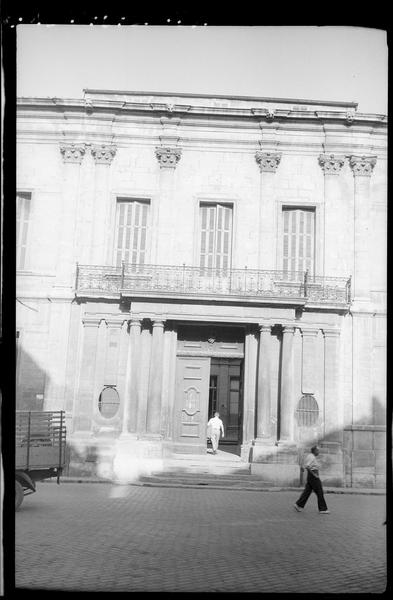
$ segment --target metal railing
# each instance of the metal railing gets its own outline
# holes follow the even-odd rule
[[[348,304],[350,300],[350,279],[339,277],[328,277],[312,276],[302,271],[290,272],[274,270],[200,268],[188,266],[149,265],[123,264],[118,267],[111,266],[77,265],[76,290],[77,295],[96,294],[112,295],[120,293],[124,296],[157,294],[169,296],[213,297],[264,298],[282,298],[305,299],[310,302],[342,304]]]

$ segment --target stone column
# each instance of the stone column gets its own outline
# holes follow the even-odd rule
[[[176,211],[174,195],[175,187],[175,169],[181,157],[181,149],[177,147],[163,146],[158,146],[155,151],[160,167],[160,180],[159,184],[160,190],[159,204],[156,208],[156,212],[154,222],[154,236],[156,240],[155,252],[152,262],[159,264],[174,264],[173,250],[174,238],[174,228],[176,220]]]
[[[109,169],[116,152],[116,146],[112,145],[93,145],[91,147],[91,152],[95,162],[94,204],[93,209],[94,213],[93,226],[93,235],[90,259],[91,264],[98,265],[103,265],[107,264],[107,255],[108,247],[107,243],[108,235],[108,227],[110,212],[110,205],[111,201],[109,187]]]
[[[283,442],[292,441],[293,437],[294,425],[293,368],[293,342],[295,327],[291,326],[283,326],[282,345],[281,372],[280,414],[279,442]]]
[[[354,218],[355,224],[354,265],[352,289],[352,296],[355,301],[369,301],[370,293],[370,271],[371,267],[370,256],[370,239],[371,233],[370,229],[371,225],[370,192],[370,178],[376,162],[376,156],[350,156],[350,164],[354,177]]]
[[[129,323],[129,341],[127,367],[125,400],[124,405],[123,422],[122,435],[127,435],[130,433],[136,434],[137,428],[138,399],[139,397],[138,388],[140,361],[140,355],[141,349],[140,345],[141,323],[141,319],[132,318]]]
[[[153,329],[152,338],[152,347],[150,368],[147,413],[147,435],[160,436],[162,388],[163,364],[163,349],[164,327],[164,320],[158,319],[153,321],[152,325]]]
[[[79,372],[79,389],[77,394],[73,412],[74,432],[86,435],[91,435],[92,425],[92,409],[95,391],[95,381],[96,359],[98,336],[98,331],[101,319],[83,319],[84,330],[82,354]]]
[[[324,421],[324,440],[331,442],[342,443],[344,423],[344,408],[342,400],[340,396],[339,377],[339,338],[340,334],[339,330],[329,329],[323,329],[324,339],[324,404],[325,408]]]
[[[305,329],[301,328],[302,340],[302,394],[315,394],[315,376],[316,366],[315,362],[316,352],[316,338],[318,334],[318,329]]]
[[[62,200],[61,222],[56,277],[56,285],[65,288],[70,292],[75,282],[76,259],[75,256],[75,242],[76,220],[80,180],[80,174],[81,164],[85,154],[86,148],[85,144],[79,144],[65,143],[60,145],[60,150],[63,161]]]
[[[276,267],[276,246],[277,242],[276,233],[276,228],[274,225],[276,219],[275,212],[274,183],[276,170],[281,160],[281,153],[273,152],[257,151],[255,157],[260,169],[261,174],[260,183],[259,231],[258,268],[261,269],[274,270]]]
[[[341,213],[342,213],[341,182],[340,174],[344,163],[344,157],[339,156],[332,154],[321,154],[319,157],[319,163],[322,168],[324,175],[324,249],[323,258],[324,256],[323,274],[330,276],[349,276],[345,271],[345,262],[344,249],[340,235]]]
[[[256,401],[257,356],[258,348],[258,342],[255,328],[250,326],[246,331],[245,336],[244,380],[243,405],[243,433],[242,456],[248,460],[246,455],[249,451],[249,446],[254,439],[256,434],[255,427]]]
[[[271,438],[271,390],[270,367],[270,348],[271,326],[263,324],[259,328],[260,333],[259,342],[258,371],[257,400],[257,439],[267,439]]]

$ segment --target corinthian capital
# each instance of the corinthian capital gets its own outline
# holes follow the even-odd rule
[[[344,164],[344,158],[336,156],[333,154],[321,154],[319,157],[319,163],[323,170],[325,175],[338,175],[340,172]]]
[[[91,152],[96,164],[110,164],[112,161],[116,153],[116,145],[109,145],[101,144],[99,145],[91,145]]]
[[[257,151],[255,155],[256,161],[258,163],[261,172],[276,172],[278,166],[281,160],[281,153],[265,152],[261,151]]]
[[[354,176],[364,176],[371,177],[372,172],[376,163],[376,156],[359,156],[351,155],[349,163],[351,168],[353,172]]]
[[[60,151],[62,155],[63,161],[66,163],[74,163],[81,164],[83,158],[86,150],[85,144],[76,144],[70,143],[72,144],[60,144]]]
[[[175,168],[181,156],[181,149],[179,148],[164,146],[156,147],[155,153],[160,165],[160,168]]]

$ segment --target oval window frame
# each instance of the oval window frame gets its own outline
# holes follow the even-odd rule
[[[110,420],[114,418],[118,415],[120,408],[120,396],[118,391],[115,385],[105,385],[102,389],[99,395],[98,402],[98,412],[101,418],[105,419],[106,421]],[[112,393],[115,392],[117,401],[116,402],[112,401],[112,402],[107,400],[103,402],[102,397],[105,392],[111,390]],[[112,406],[116,408],[107,414],[106,413],[107,408],[105,408],[103,413],[103,407],[110,407]]]

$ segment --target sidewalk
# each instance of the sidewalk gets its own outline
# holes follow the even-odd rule
[[[155,476],[143,477],[136,481],[126,483],[113,480],[95,477],[78,477],[64,476],[60,478],[60,483],[78,483],[113,484],[152,487],[179,488],[195,488],[199,489],[203,488],[212,489],[251,491],[270,492],[295,491],[300,491],[303,487],[288,487],[284,486],[274,487],[268,485],[261,480],[253,479],[251,475],[247,478],[235,478],[230,480],[227,478],[214,477],[214,481],[202,476],[195,474],[193,483],[190,477],[178,477],[174,478]],[[375,495],[382,496],[386,495],[386,489],[366,488],[350,488],[324,487],[324,492],[331,494],[344,494]],[[47,482],[56,483],[55,479],[44,481]]]

